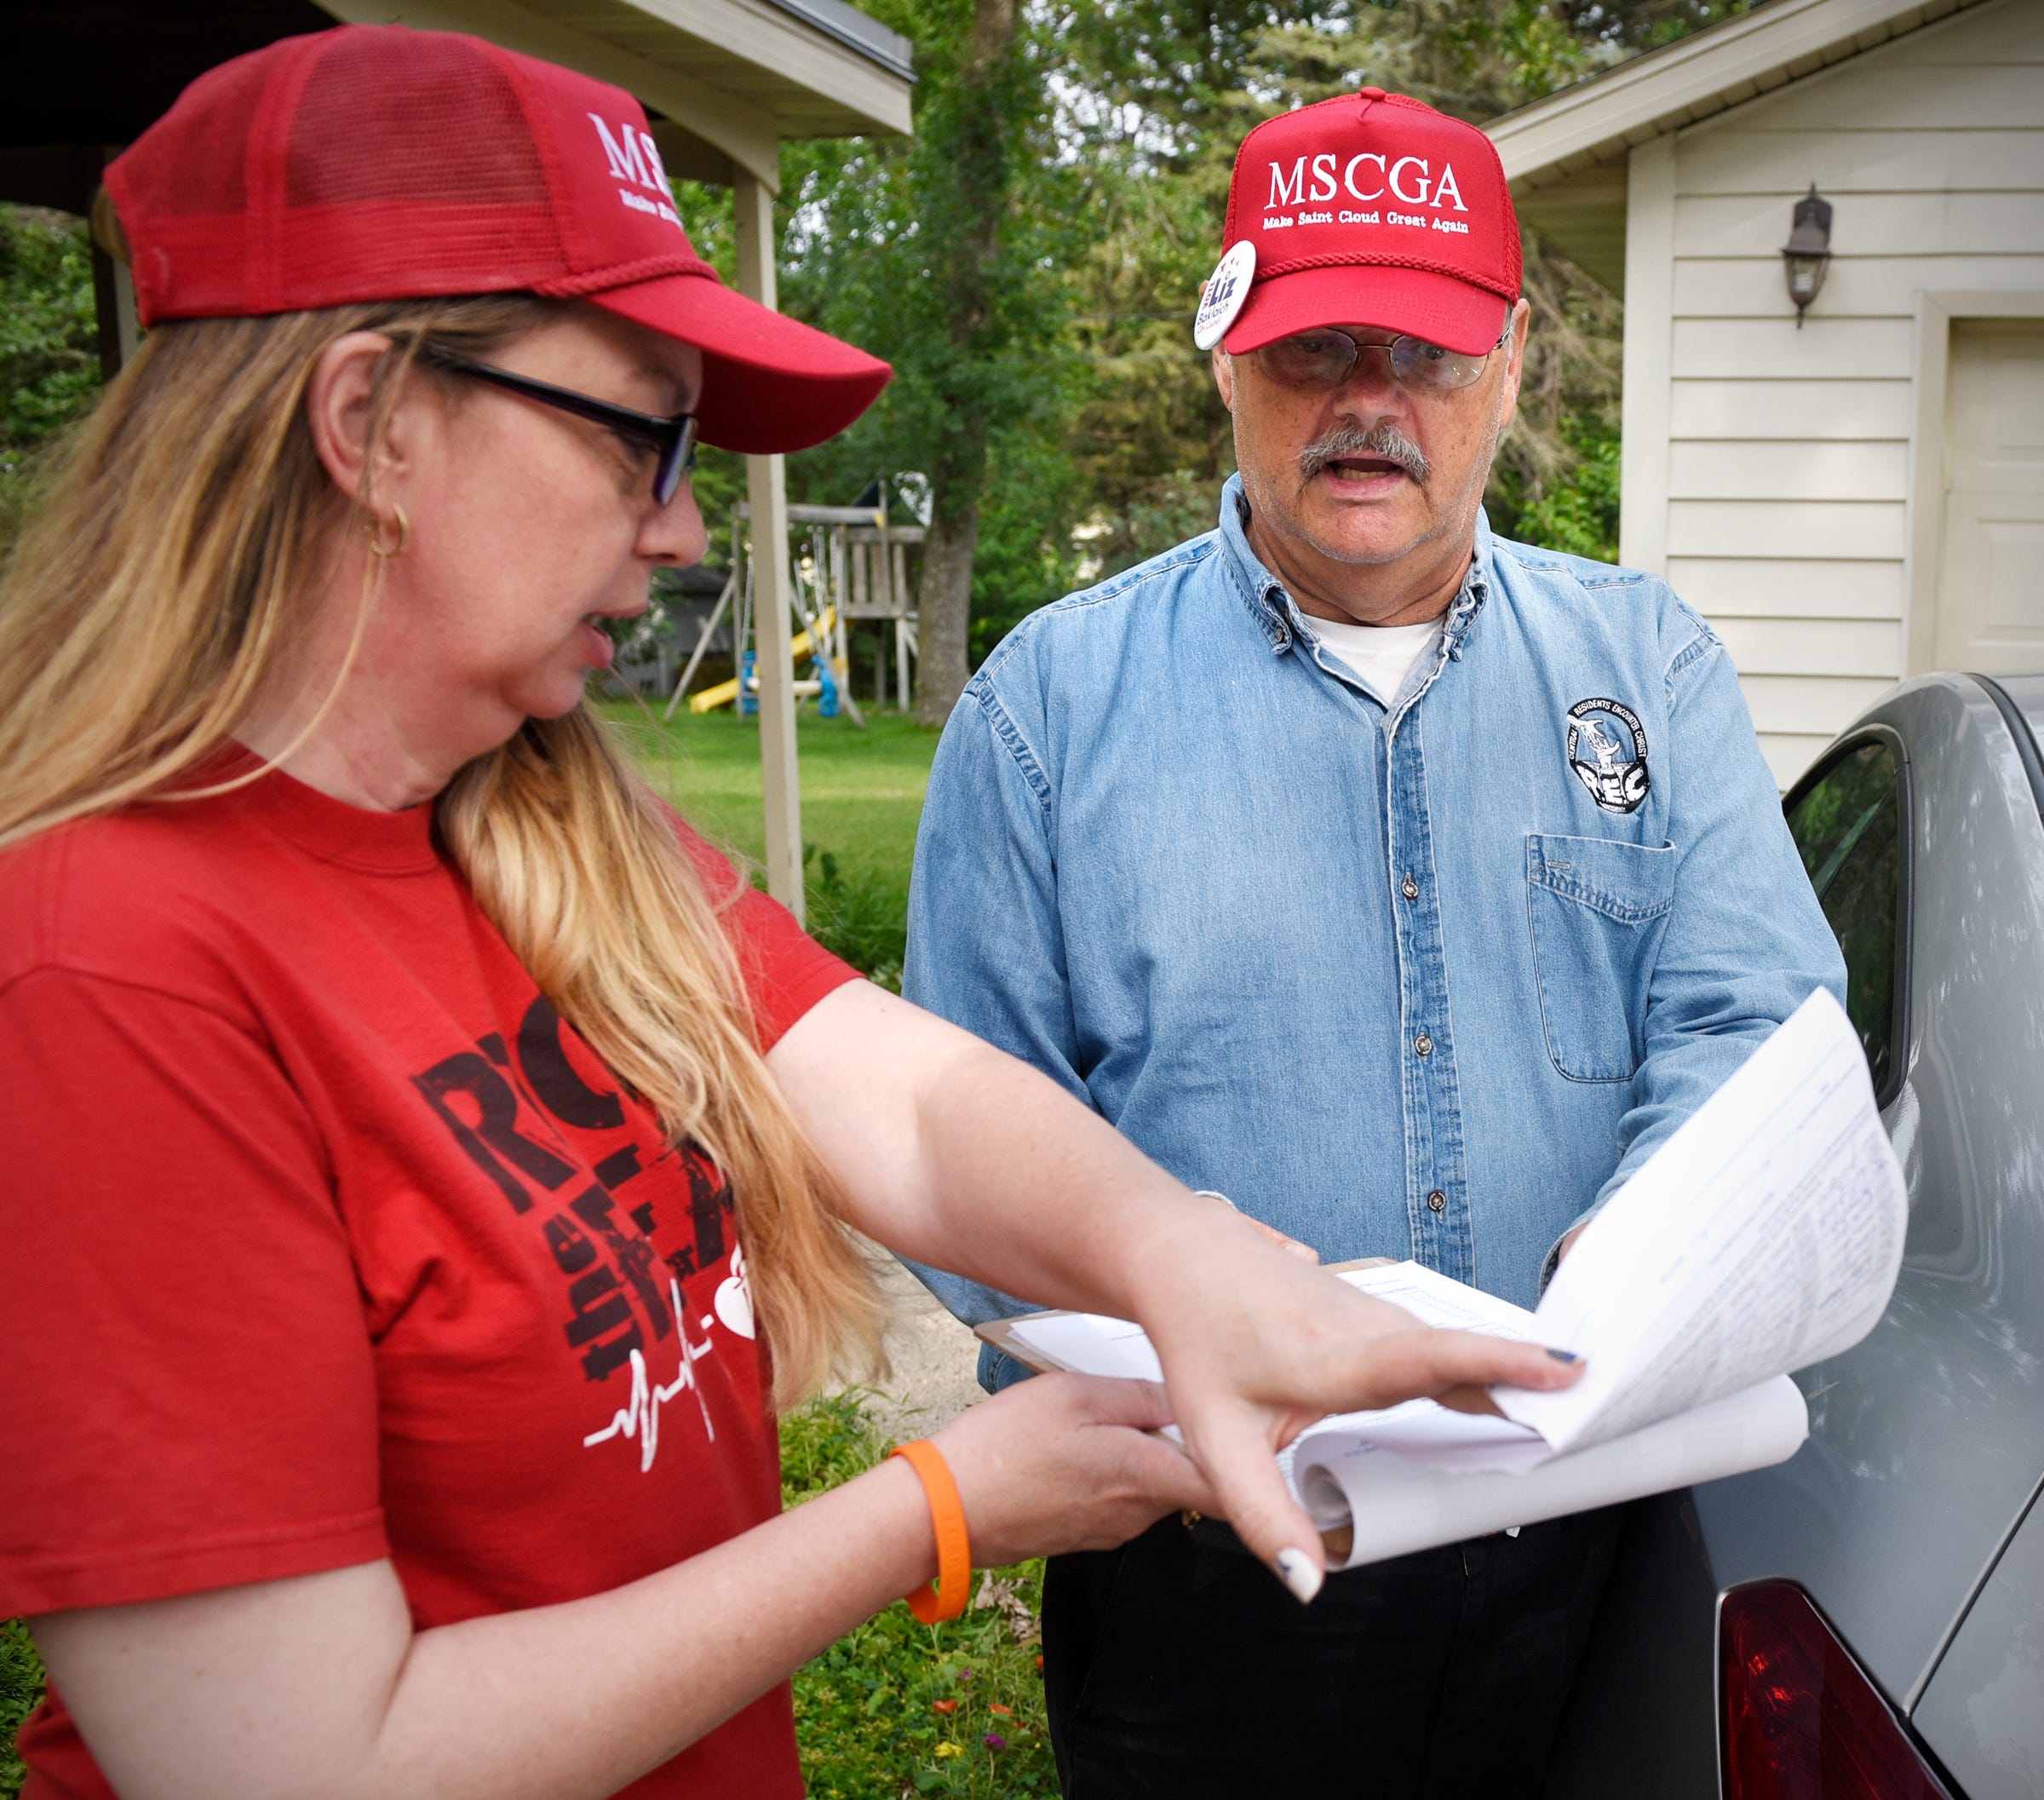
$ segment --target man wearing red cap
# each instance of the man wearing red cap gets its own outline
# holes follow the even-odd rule
[[[1049,1073],[1192,1187],[1220,1193],[1323,1257],[1404,1257],[1529,1307],[1574,1228],[1818,985],[1843,992],[1840,958],[1802,872],[1723,645],[1658,578],[1495,538],[1480,503],[1499,436],[1512,419],[1527,329],[1517,222],[1500,162],[1484,135],[1409,98],[1368,89],[1266,121],[1240,147],[1220,264],[1203,290],[1194,331],[1232,416],[1240,474],[1224,490],[1219,529],[1025,620],[967,686],[938,752],[918,845],[904,992]],[[1118,1552],[1054,1558],[1045,1594],[1046,1681],[1066,1800],[1235,1800],[1364,1788],[1374,1798],[1536,1795],[1615,1550],[1616,1518],[1589,1514],[1335,1575],[1303,1610],[1214,1521],[1165,1523]],[[968,1320],[1015,1309],[1006,1296],[933,1270],[931,1285]],[[1022,1372],[990,1353],[982,1378],[998,1388]]]
[[[283,40],[202,76],[106,172],[149,338],[80,427],[0,582],[0,1614],[30,1619],[53,1682],[20,1740],[29,1800],[367,1795],[451,1800],[801,1800],[789,1671],[898,1596],[936,1621],[963,1608],[971,1565],[1119,1537],[1218,1493],[1288,1580],[1318,1579],[1261,1441],[1288,1414],[1510,1374],[1535,1387],[1571,1378],[1533,1346],[1406,1329],[1381,1303],[1321,1280],[1177,1185],[1034,1075],[858,980],[658,801],[584,694],[658,570],[703,555],[691,446],[793,451],[847,424],[885,384],[887,365],[726,290],[691,247],[630,94],[474,38],[364,26]],[[782,1517],[774,1412],[876,1324],[855,1230],[1145,1324],[1195,1461],[1157,1444],[1158,1393],[1133,1383],[1042,1382],[958,1418],[898,1460]]]

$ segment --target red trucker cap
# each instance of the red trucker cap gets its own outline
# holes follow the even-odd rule
[[[1298,331],[1352,324],[1411,334],[1460,353],[1478,354],[1498,342],[1508,305],[1520,297],[1522,260],[1516,214],[1496,150],[1483,132],[1408,96],[1368,88],[1269,118],[1246,135],[1235,158],[1224,237],[1239,279],[1253,265],[1253,278],[1232,318],[1224,322],[1203,299],[1200,337],[1209,343],[1220,330],[1230,354],[1243,354]],[[1206,295],[1219,297],[1226,284],[1219,270]]]
[[[391,26],[349,26],[281,40],[205,72],[106,170],[106,181],[130,249],[138,310],[144,325],[164,319],[260,315],[376,301],[520,290],[587,302],[702,349],[706,363],[698,426],[705,442],[749,453],[794,451],[824,440],[857,419],[890,379],[888,364],[728,290],[689,243],[640,104],[622,89],[468,36]]]

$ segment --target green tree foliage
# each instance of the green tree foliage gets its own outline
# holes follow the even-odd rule
[[[915,137],[796,143],[784,149],[778,270],[783,308],[888,359],[897,375],[883,401],[842,437],[789,460],[790,498],[844,505],[882,476],[895,487],[897,520],[911,520],[901,501],[920,495],[931,513],[921,589],[922,707],[939,722],[988,639],[983,624],[1010,595],[1027,597],[1014,616],[1070,586],[1077,559],[1070,535],[1080,503],[1079,477],[1063,446],[1065,423],[1078,398],[1084,367],[1068,327],[1072,294],[1062,272],[1085,245],[1086,171],[1059,158],[1043,95],[1059,55],[1046,20],[1004,0],[875,0],[866,9],[916,40],[918,75]],[[680,206],[700,250],[729,275],[728,195],[685,183]],[[744,486],[737,461],[708,453],[698,482],[721,547],[721,520]],[[968,647],[968,615],[983,628]]]
[[[1566,553],[1605,561],[1615,560],[1620,509],[1620,438],[1615,424],[1601,407],[1568,413],[1559,420],[1559,436],[1575,461],[1566,480],[1550,480],[1535,492],[1507,466],[1494,479],[1489,507],[1494,527],[1501,534]]]
[[[791,152],[784,215],[784,303],[894,360],[899,379],[870,418],[794,479],[824,477],[841,502],[881,470],[916,470],[930,480],[936,537],[975,543],[969,646],[975,661],[1014,620],[1073,582],[1124,567],[1213,524],[1219,489],[1233,467],[1231,428],[1188,329],[1197,290],[1218,254],[1232,154],[1244,132],[1271,112],[1370,83],[1410,92],[1478,124],[1745,8],[1744,0],[1049,0],[1014,13],[1004,60],[983,55],[993,0],[885,0],[872,7],[918,46],[917,141],[815,145]],[[1588,555],[1615,555],[1620,307],[1593,279],[1528,234],[1526,286],[1535,322],[1519,422],[1501,448],[1489,499],[1499,528],[1546,534]],[[927,687],[940,713],[958,666]]]
[[[1059,59],[1050,20],[1008,0],[888,0],[870,9],[916,40],[919,76],[915,138],[804,146],[787,155],[781,265],[784,304],[892,360],[898,376],[882,406],[846,438],[807,458],[798,486],[838,471],[843,500],[880,471],[916,474],[926,483],[930,513],[919,595],[922,710],[933,722],[942,719],[967,675],[967,618],[976,572],[1041,599],[1065,578],[1074,479],[1059,440],[1079,367],[1067,326],[1071,292],[1060,273],[1082,244],[1085,172],[1059,158],[1044,95]]]
[[[1368,83],[1410,92],[1478,123],[1745,8],[1747,0],[867,0],[867,9],[915,42],[916,135],[789,145],[778,215],[783,306],[891,359],[898,377],[881,402],[848,434],[790,461],[791,497],[845,504],[881,476],[927,499],[932,542],[924,561],[922,685],[930,717],[940,716],[964,674],[1021,615],[1084,579],[1119,570],[1212,525],[1219,489],[1233,468],[1232,431],[1188,327],[1198,287],[1218,253],[1232,158],[1242,135],[1261,117]],[[1615,555],[1619,306],[1597,283],[1528,234],[1526,284],[1535,321],[1519,422],[1501,448],[1489,498],[1495,525],[1595,554]],[[0,539],[6,536],[37,447],[87,405],[98,385],[96,334],[84,225],[59,215],[0,207]],[[733,240],[729,193],[684,183],[680,198],[698,246],[730,276]],[[744,477],[738,458],[706,451],[697,481],[719,559]]]
[[[30,483],[36,451],[87,408],[100,388],[100,370],[89,240],[83,221],[61,213],[0,204],[0,543],[10,540]]]

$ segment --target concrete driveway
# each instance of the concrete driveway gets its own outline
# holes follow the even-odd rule
[[[892,1372],[874,1384],[876,1395],[865,1409],[883,1431],[899,1441],[929,1435],[984,1396],[975,1375],[979,1343],[969,1329],[951,1317],[922,1284],[885,1252],[880,1252],[881,1282],[893,1314],[886,1340]]]

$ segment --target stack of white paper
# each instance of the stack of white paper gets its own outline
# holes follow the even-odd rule
[[[1587,1360],[1583,1379],[1559,1393],[1496,1389],[1501,1418],[1452,1412],[1430,1401],[1325,1418],[1306,1430],[1279,1460],[1346,1567],[1769,1464],[1791,1456],[1808,1431],[1805,1403],[1787,1372],[1840,1353],[1867,1334],[1884,1311],[1899,1268],[1907,1210],[1903,1180],[1877,1114],[1859,1044],[1841,1008],[1820,990],[1610,1199],[1564,1263],[1534,1314],[1411,1263],[1346,1272],[1344,1278],[1433,1324],[1518,1337],[1576,1351]],[[1156,1380],[1162,1371],[1140,1327],[1097,1315],[1052,1314],[1013,1321],[1010,1336],[1042,1366]]]

